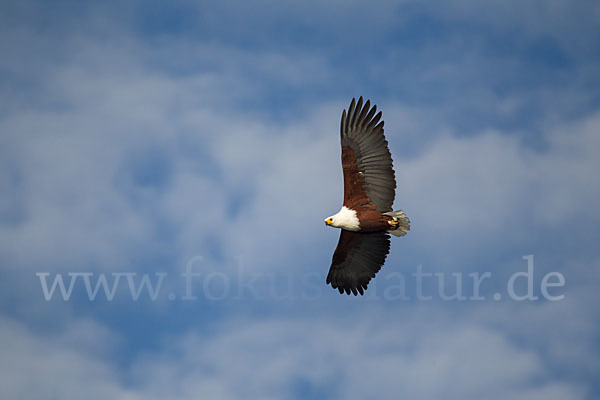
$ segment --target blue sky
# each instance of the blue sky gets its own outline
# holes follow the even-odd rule
[[[600,7],[594,1],[461,1],[451,2],[200,2],[4,2],[0,7],[0,295],[0,379],[6,398],[114,399],[301,398],[595,399],[599,397],[600,342],[598,225],[600,122]],[[342,296],[323,284],[339,234],[321,222],[340,208],[342,186],[338,129],[341,110],[362,94],[381,108],[398,180],[396,205],[411,217],[413,230],[405,237],[393,240],[391,255],[363,298]],[[91,302],[80,274],[67,301],[57,292],[46,301],[38,273],[48,273],[48,281],[74,273],[87,274],[93,285],[103,273],[109,282],[122,275],[111,301],[101,292]],[[474,294],[471,274],[491,274],[479,287],[484,300],[445,301],[439,294],[439,278],[428,277],[422,289],[432,300],[418,300],[414,275],[419,270],[444,277],[443,293],[454,293],[456,273],[468,298]],[[511,275],[528,270],[526,255],[534,255],[533,294],[538,300],[513,300],[506,291]],[[134,302],[127,283],[146,274],[156,284],[157,274],[165,274],[155,300],[145,290]],[[541,290],[543,277],[554,272],[564,277],[564,286],[548,289],[562,300],[548,301]],[[191,280],[193,299],[185,300],[187,264],[196,275]],[[515,292],[526,293],[526,279],[517,278]]]

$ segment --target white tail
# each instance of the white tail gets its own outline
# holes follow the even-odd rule
[[[382,215],[392,216],[394,219],[398,221],[398,225],[395,229],[386,231],[390,233],[395,236],[405,236],[410,229],[410,221],[409,219],[402,210],[396,210],[398,211],[387,212]]]

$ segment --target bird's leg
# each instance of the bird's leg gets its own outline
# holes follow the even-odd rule
[[[393,217],[387,221],[390,226],[392,229],[396,229],[398,227],[399,223],[398,219],[397,217]]]

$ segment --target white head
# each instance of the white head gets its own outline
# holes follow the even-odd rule
[[[325,220],[325,224],[333,227],[346,229],[352,231],[359,231],[360,227],[359,221],[357,217],[356,211],[350,209],[344,206],[343,206],[341,210],[336,214],[329,217]]]

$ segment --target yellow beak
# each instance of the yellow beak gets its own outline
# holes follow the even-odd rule
[[[329,218],[325,220],[326,225],[331,225],[332,221],[332,218]]]

